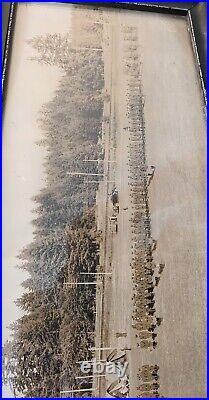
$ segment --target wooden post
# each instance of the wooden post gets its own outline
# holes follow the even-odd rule
[[[71,286],[76,285],[74,286],[81,285],[97,285],[101,283],[102,282],[98,282],[97,281],[93,282],[64,282],[64,285],[73,285]]]
[[[87,162],[99,162],[97,163],[101,162],[105,163],[103,162],[112,163],[116,163],[116,160],[109,160],[95,159],[85,159],[82,161]]]
[[[76,364],[83,364],[81,363],[86,362],[87,364],[87,362],[91,364],[91,363],[95,362],[95,360],[95,359],[91,360],[87,360],[77,361]],[[101,360],[103,359],[96,360],[98,362],[104,362],[105,364],[107,360],[105,359]]]
[[[66,390],[60,391],[60,394],[71,393],[85,392],[90,391],[95,391],[98,389],[96,388],[88,388],[86,389],[80,389]]]
[[[77,176],[77,175],[80,176],[102,176],[105,174],[97,173],[93,173],[77,172],[67,172],[68,175]]]
[[[75,379],[79,379],[92,378],[102,377],[106,377],[106,374],[96,374],[92,375],[88,375],[84,376],[86,375],[80,376],[75,377]]]
[[[94,272],[96,273],[90,272],[81,272],[78,274],[83,275],[112,275],[112,273],[110,272]]]
[[[95,348],[97,347],[92,347],[88,349],[91,351],[95,351],[99,350],[97,351],[104,350],[118,350],[116,348],[108,347],[103,347]]]

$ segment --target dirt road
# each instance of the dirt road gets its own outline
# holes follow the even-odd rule
[[[106,164],[104,182],[100,187],[98,196],[100,213],[98,217],[105,237],[101,245],[104,269],[112,273],[112,277],[105,277],[102,311],[103,324],[101,335],[100,347],[109,347],[113,349],[130,348],[126,353],[129,364],[129,380],[130,388],[129,397],[136,397],[138,384],[137,371],[142,364],[158,364],[160,373],[160,394],[166,397],[205,397],[205,229],[205,189],[204,180],[205,124],[202,98],[187,29],[183,19],[174,17],[144,13],[137,16],[133,13],[120,13],[112,11],[108,13],[108,23],[109,47],[104,50],[104,61],[107,65],[105,80],[107,89],[111,94],[109,127],[105,137]],[[123,69],[124,53],[124,44],[122,38],[122,27],[123,23],[137,26],[140,46],[140,55],[143,65],[142,84],[145,97],[146,151],[148,164],[156,165],[156,174],[149,188],[149,201],[152,226],[152,235],[157,241],[157,249],[154,262],[165,262],[165,268],[159,286],[155,289],[157,314],[163,317],[163,323],[157,330],[157,348],[151,351],[138,349],[132,322],[132,303],[133,287],[130,268],[132,239],[130,222],[131,214],[128,162],[128,152],[129,134],[124,130],[128,122],[126,114],[127,110],[126,85],[128,78]],[[111,201],[107,195],[115,185],[119,194],[119,212],[117,216],[118,232],[109,220],[113,213]],[[114,378],[108,376],[98,381],[98,397],[109,397],[105,391]],[[106,350],[99,353],[103,360],[109,354]],[[187,75],[182,67],[181,62],[187,66]],[[126,334],[126,337],[116,337],[118,333]],[[108,160],[115,161],[108,164]]]

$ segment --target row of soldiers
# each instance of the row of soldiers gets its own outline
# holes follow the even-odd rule
[[[137,388],[140,392],[140,394],[136,397],[141,398],[157,398],[161,397],[159,394],[159,369],[158,365],[143,365],[139,370],[137,376],[139,379],[139,385]]]
[[[148,187],[154,175],[155,167],[151,166],[148,170],[146,159],[145,150],[145,138],[144,107],[144,98],[142,94],[141,81],[141,71],[142,65],[139,58],[137,41],[134,43],[125,41],[125,46],[126,56],[124,64],[125,72],[128,78],[126,94],[127,110],[126,114],[128,122],[128,126],[123,129],[129,134],[129,143],[128,150],[129,158],[128,162],[130,194],[132,209],[132,213],[130,221],[132,232],[132,259],[130,264],[134,289],[133,300],[134,305],[132,318],[133,322],[132,326],[138,330],[137,337],[139,347],[151,350],[157,346],[155,330],[156,326],[160,324],[161,320],[155,316],[156,311],[154,289],[156,284],[156,280],[154,276],[156,268],[153,258],[153,252],[156,247],[156,241],[151,238],[151,228],[148,199]],[[136,32],[132,30],[132,35],[136,37]]]

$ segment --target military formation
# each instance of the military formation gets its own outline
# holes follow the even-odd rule
[[[148,349],[152,351],[157,345],[155,328],[162,322],[161,318],[156,317],[155,298],[154,288],[158,285],[164,264],[155,265],[153,254],[158,243],[152,238],[148,196],[148,188],[154,176],[155,170],[155,166],[147,166],[145,151],[144,97],[142,93],[141,80],[142,64],[139,56],[136,27],[123,27],[125,57],[124,64],[124,71],[127,78],[126,96],[127,104],[127,110],[126,115],[128,122],[128,126],[124,127],[124,134],[128,134],[129,140],[128,150],[129,158],[128,163],[130,195],[132,214],[130,220],[132,236],[131,261],[130,265],[134,290],[132,299],[133,303],[132,326],[138,331],[136,335],[139,348]]]
[[[139,390],[139,395],[136,396],[139,398],[157,398],[162,397],[159,393],[159,369],[158,365],[143,365],[139,370],[137,376],[139,380],[139,385],[136,390]]]

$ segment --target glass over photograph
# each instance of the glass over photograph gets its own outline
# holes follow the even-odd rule
[[[188,22],[184,16],[102,7],[56,3],[17,3],[3,122],[3,397],[52,398],[107,398],[206,398],[206,189],[206,127],[205,104]]]

